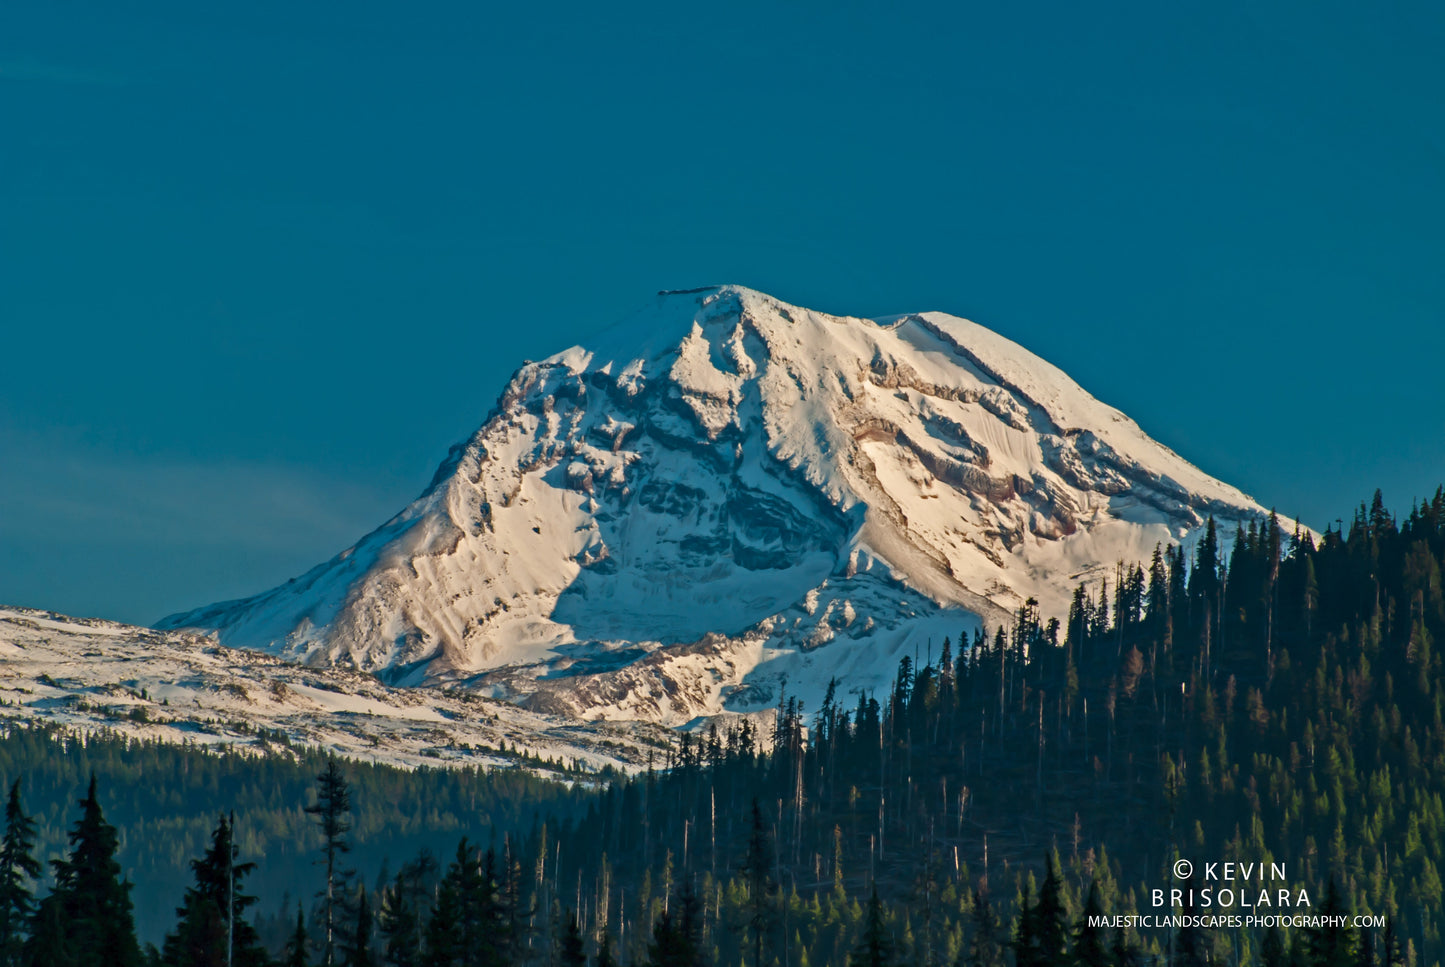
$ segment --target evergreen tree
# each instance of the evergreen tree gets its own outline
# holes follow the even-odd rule
[[[576,913],[568,909],[566,917],[566,930],[558,942],[556,954],[556,963],[562,967],[586,967],[587,961],[584,941]]]
[[[893,939],[884,921],[880,899],[875,885],[869,900],[863,935],[858,944],[849,955],[849,967],[886,967],[894,961],[895,947]]]
[[[665,907],[654,926],[653,940],[648,949],[648,967],[702,967],[707,962],[703,945],[701,906],[696,896],[689,886],[675,902]]]
[[[3,841],[0,845],[0,967],[21,967],[26,926],[36,910],[31,885],[40,877],[41,865],[33,856],[36,839],[36,823],[23,812],[19,796],[19,779],[11,787],[5,813],[6,827]]]
[[[325,885],[318,895],[323,901],[323,930],[321,967],[335,967],[335,947],[336,908],[342,882],[350,875],[339,866],[340,857],[351,850],[346,836],[351,830],[349,786],[338,765],[336,757],[328,758],[326,769],[317,777],[317,802],[305,808],[305,812],[315,817],[323,836],[322,859],[325,869]]]
[[[421,927],[416,894],[404,868],[382,895],[377,925],[382,938],[384,962],[391,967],[416,967],[420,963]]]
[[[1005,956],[1005,945],[998,918],[991,908],[987,896],[976,890],[973,895],[970,936],[959,961],[959,967],[1003,967]]]
[[[240,881],[254,870],[254,863],[237,863],[233,821],[222,816],[212,834],[211,846],[202,858],[190,862],[196,884],[187,890],[181,907],[177,909],[178,925],[166,938],[161,961],[169,967],[201,967],[212,964],[239,967],[264,967],[270,960],[254,928],[245,917],[245,910],[257,901],[241,888]],[[228,921],[227,905],[231,911]]]
[[[1321,925],[1304,928],[1304,947],[1310,967],[1356,967],[1357,957],[1355,930],[1349,925],[1346,908],[1335,881],[1332,877],[1327,888],[1324,901],[1318,912],[1318,917]]]
[[[1103,916],[1103,909],[1100,901],[1097,881],[1091,881],[1084,909],[1077,923],[1074,934],[1073,963],[1081,967],[1109,967],[1111,956],[1105,942],[1105,929],[1094,924],[1095,919]]]
[[[70,853],[65,859],[52,862],[55,888],[40,904],[29,945],[32,963],[56,967],[88,967],[97,963],[118,967],[140,967],[142,956],[135,932],[129,883],[122,880],[120,868],[114,857],[119,843],[116,829],[105,821],[97,796],[97,782],[92,773],[86,797],[80,803],[82,814],[69,833]]]
[[[747,907],[747,928],[752,938],[753,956],[751,967],[762,967],[765,938],[772,928],[774,917],[773,851],[767,825],[756,797],[752,803],[750,832],[744,870],[748,890]]]
[[[373,918],[367,889],[363,885],[358,892],[355,918],[341,946],[343,967],[375,967],[376,963],[372,953]]]
[[[1406,960],[1401,944],[1393,916],[1387,916],[1384,933],[1381,945],[1381,961],[1382,967],[1404,967]]]
[[[1046,859],[1046,877],[1040,889],[1037,903],[1030,906],[1026,903],[1020,912],[1014,945],[1017,967],[1052,967],[1067,963],[1067,939],[1066,912],[1063,905],[1062,884],[1056,860],[1051,852]]]
[[[298,902],[295,926],[284,948],[283,961],[283,967],[310,967],[308,956],[309,939],[307,934],[303,912]]]

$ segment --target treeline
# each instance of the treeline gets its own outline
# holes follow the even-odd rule
[[[0,795],[18,778],[27,810],[36,818],[38,856],[51,858],[64,852],[75,803],[92,773],[98,776],[107,814],[119,834],[119,857],[134,884],[135,918],[142,938],[160,938],[172,923],[176,900],[190,880],[190,861],[204,849],[220,815],[236,813],[235,841],[243,856],[263,859],[251,878],[269,919],[287,892],[297,899],[297,870],[310,871],[311,847],[304,808],[328,759],[322,752],[294,747],[263,755],[219,754],[202,747],[103,735],[76,736],[51,727],[8,727],[0,732]],[[523,770],[404,769],[381,764],[349,762],[346,773],[355,793],[353,865],[369,871],[400,862],[423,848],[447,852],[462,834],[476,839],[529,829],[540,812],[562,819],[580,814],[589,795],[585,789],[541,778]]]
[[[290,800],[293,850],[331,844],[322,897],[314,896],[320,869],[288,857],[287,871],[310,870],[310,884],[286,900],[286,936],[255,916],[264,947],[288,963],[822,965],[843,962],[1034,967],[1045,964],[1430,965],[1442,962],[1440,857],[1445,854],[1445,703],[1436,641],[1445,629],[1445,490],[1396,520],[1379,497],[1322,537],[1284,532],[1272,516],[1222,537],[1211,520],[1196,548],[1160,547],[1150,562],[1121,563],[1111,581],[1077,589],[1068,615],[1047,618],[1026,601],[1009,625],[958,643],[945,641],[921,668],[906,658],[888,694],[851,693],[841,682],[816,711],[785,699],[767,736],[746,723],[682,736],[675,751],[643,775],[572,794],[531,790],[525,815],[439,848],[409,849],[399,869],[346,875],[347,859],[388,834],[343,809],[329,834],[302,834],[332,801],[367,810],[367,767],[348,766],[329,795],[313,779],[335,771],[313,760],[306,791]],[[1380,914],[1382,929],[1089,929],[1087,914],[1164,914],[1152,891],[1175,887],[1178,861],[1280,864],[1291,899],[1306,894],[1309,905],[1189,913]],[[252,825],[239,807],[234,830]]]

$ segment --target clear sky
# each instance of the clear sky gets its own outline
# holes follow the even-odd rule
[[[1044,356],[1204,469],[1319,528],[1380,487],[1397,509],[1445,479],[1445,5],[1434,3],[1114,3],[408,4],[81,4],[11,0],[0,7],[0,601],[135,621],[276,585],[348,545],[419,493],[449,446],[479,424],[517,363],[564,349],[669,288],[736,281],[821,310],[865,316],[937,308],[976,319]]]

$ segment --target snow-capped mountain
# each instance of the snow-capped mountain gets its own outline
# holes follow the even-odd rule
[[[825,315],[738,286],[661,293],[651,306],[593,342],[519,369],[482,427],[443,462],[427,490],[400,514],[333,559],[269,592],[165,618],[160,628],[212,630],[224,644],[372,672],[395,684],[454,682],[543,709],[594,718],[645,719],[677,725],[705,715],[768,708],[785,690],[815,704],[831,677],[848,690],[877,688],[890,680],[902,655],[933,649],[984,622],[993,627],[1030,596],[1049,614],[1063,614],[1074,584],[1111,574],[1117,561],[1147,560],[1156,544],[1190,540],[1209,514],[1231,523],[1265,513],[1249,496],[1202,473],[1043,359],[975,323],[934,311],[873,320]]]

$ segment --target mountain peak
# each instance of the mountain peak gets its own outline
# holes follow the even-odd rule
[[[213,629],[227,642],[320,662],[351,662],[398,682],[450,681],[586,716],[685,722],[697,715],[764,708],[781,694],[819,694],[833,676],[858,689],[882,685],[921,638],[970,633],[981,621],[995,626],[1028,597],[1061,614],[1075,582],[1103,578],[1119,560],[1147,559],[1156,544],[1189,540],[1208,515],[1239,521],[1264,514],[1247,496],[1199,471],[1041,358],[980,325],[936,311],[870,319],[824,315],[739,285],[661,292],[651,305],[591,341],[517,370],[487,422],[443,463],[431,487],[402,513],[335,559],[272,592],[167,618],[163,626]]]

